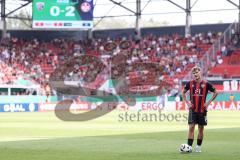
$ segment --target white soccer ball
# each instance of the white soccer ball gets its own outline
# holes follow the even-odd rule
[[[181,144],[179,150],[180,153],[191,153],[192,151],[192,147],[187,144]]]

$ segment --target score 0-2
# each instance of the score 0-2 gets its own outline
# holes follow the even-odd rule
[[[61,13],[65,13],[66,18],[67,17],[71,17],[75,16],[75,7],[73,6],[67,6],[63,9],[62,9],[58,6],[52,6],[50,9],[50,15],[56,17],[60,15]]]

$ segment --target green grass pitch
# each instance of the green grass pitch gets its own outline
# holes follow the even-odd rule
[[[202,148],[202,153],[181,154],[177,151],[181,143],[186,143],[187,129],[188,129],[187,122],[169,122],[165,121],[151,122],[119,122],[119,112],[115,111],[111,113],[94,120],[85,122],[65,122],[60,120],[55,117],[54,113],[50,112],[44,113],[0,113],[0,159],[3,160],[177,160],[181,159],[200,160],[224,160],[228,159],[235,160],[240,159],[239,149],[240,147],[240,111],[210,111],[208,114],[208,125],[205,131],[205,136]],[[178,112],[182,114],[186,112]],[[197,143],[195,139],[194,145]]]

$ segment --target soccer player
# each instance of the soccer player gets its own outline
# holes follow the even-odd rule
[[[189,109],[188,122],[189,126],[188,137],[188,145],[192,146],[194,138],[194,135],[195,125],[198,124],[198,131],[197,144],[195,148],[195,152],[201,152],[201,145],[203,140],[203,136],[204,126],[207,125],[207,106],[216,98],[217,94],[218,94],[216,90],[210,83],[203,80],[202,81],[201,72],[201,68],[197,66],[194,66],[191,71],[193,76],[193,80],[189,81],[184,87],[182,93],[183,97],[183,101],[185,101]],[[206,102],[206,98],[209,91],[213,93],[210,99]],[[189,91],[190,93],[190,101],[188,101],[186,97],[186,92]]]

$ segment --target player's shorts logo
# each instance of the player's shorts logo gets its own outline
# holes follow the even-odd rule
[[[37,2],[36,5],[36,7],[38,11],[42,11],[44,9],[45,5],[45,3],[43,2]]]
[[[205,122],[207,123],[208,122],[207,117],[208,116],[204,116]]]

